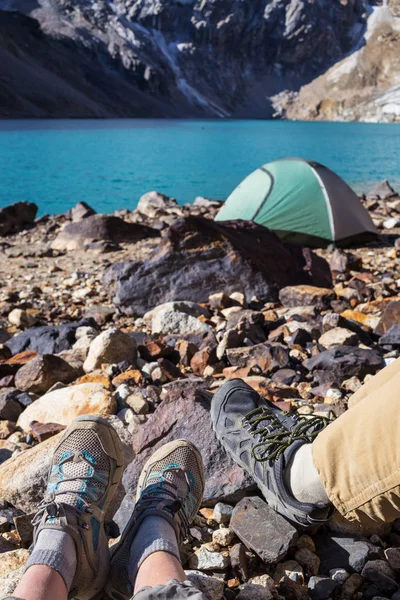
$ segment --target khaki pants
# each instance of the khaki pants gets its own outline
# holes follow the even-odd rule
[[[358,390],[349,401],[349,410],[330,425],[317,437],[312,446],[313,460],[329,498],[335,507],[347,520],[366,525],[372,521],[390,522],[400,516],[400,359],[397,359]]]

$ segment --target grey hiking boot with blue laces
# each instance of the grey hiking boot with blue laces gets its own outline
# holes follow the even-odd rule
[[[124,466],[123,448],[117,433],[109,423],[100,417],[88,415],[79,417],[66,429],[54,451],[49,476],[46,495],[32,522],[34,526],[34,545],[42,530],[58,530],[69,534],[75,542],[77,557],[77,568],[70,592],[68,597],[82,600],[90,600],[104,587],[109,567],[109,557],[108,542],[104,529],[104,520],[107,509],[121,480]]]
[[[109,580],[106,590],[109,597],[115,600],[127,600],[131,598],[133,590],[128,573],[131,546],[137,532],[144,519],[150,516],[160,516],[170,523],[176,534],[179,547],[187,536],[190,524],[200,507],[203,496],[205,483],[203,462],[200,453],[194,445],[186,441],[178,440],[162,445],[151,457],[145,465],[140,476],[136,496],[136,505],[129,521],[123,532],[120,541],[111,548],[111,568]]]
[[[282,411],[272,403],[266,400],[240,379],[232,379],[222,385],[213,397],[211,409],[212,424],[217,438],[231,458],[253,477],[268,503],[275,510],[296,524],[307,527],[322,523],[330,518],[332,511],[332,504],[319,504],[303,503],[296,500],[287,488],[284,481],[284,470],[299,447],[312,442],[321,430],[330,423],[328,419],[316,417],[307,420],[292,416]]]

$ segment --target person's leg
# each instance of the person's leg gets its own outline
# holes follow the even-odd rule
[[[65,600],[69,594],[79,595],[80,600],[88,600],[103,588],[109,567],[109,555],[107,539],[104,529],[104,516],[121,479],[123,468],[123,449],[117,433],[109,423],[100,417],[84,416],[74,421],[63,434],[54,451],[45,498],[32,522],[34,526],[34,546],[23,576],[13,596],[25,600]]]
[[[312,432],[308,438],[307,426],[301,435],[301,425],[291,424],[285,417],[285,422],[273,407],[263,399],[257,397],[237,381],[224,384],[214,397],[212,408],[213,425],[218,437],[229,454],[253,476],[268,501],[277,511],[293,520],[302,520],[310,514],[314,518],[313,510],[327,498],[345,519],[367,525],[372,521],[390,522],[400,517],[400,446],[399,442],[400,418],[400,364],[398,360],[369,381],[365,387],[368,393],[360,390],[350,409],[322,430]],[[249,414],[249,396],[255,406]]]
[[[221,386],[213,398],[211,409],[211,419],[216,436],[228,454],[253,477],[267,501],[275,510],[299,525],[307,527],[326,521],[332,513],[333,509],[315,468],[312,471],[311,442],[321,429],[329,423],[326,419],[314,418],[307,420],[294,417],[283,412],[274,404],[266,400],[240,379],[232,379]],[[294,481],[291,476],[294,471],[300,476]]]
[[[176,557],[169,553],[165,552],[156,552],[146,558],[139,568],[135,579],[134,590],[135,594],[145,587],[154,587],[158,585],[164,585],[173,580],[184,582],[187,578],[180,562]]]
[[[340,513],[348,520],[367,523],[371,520],[376,521],[390,522],[400,516],[400,370],[400,362],[396,361],[368,382],[369,393],[358,397],[349,410],[321,432],[312,445],[313,461],[329,497]]]
[[[353,407],[366,397],[382,388],[387,383],[391,380],[396,377],[397,384],[393,380],[393,385],[399,386],[400,382],[400,358],[399,358],[383,369],[377,374],[369,379],[367,383],[363,384],[360,389],[352,395],[349,401],[349,408]]]
[[[64,580],[58,572],[47,566],[43,565],[34,565],[25,574],[15,590],[13,598],[20,598],[26,600],[67,600],[68,594]]]
[[[136,506],[119,542],[111,549],[111,567],[109,581],[106,590],[109,596],[117,600],[130,600],[133,591],[142,600],[150,598],[185,598],[194,593],[193,599],[204,600],[203,596],[192,585],[185,581],[186,577],[181,565],[179,550],[181,544],[187,535],[189,526],[200,506],[204,490],[204,471],[200,452],[191,444],[184,441],[175,441],[164,445],[157,450],[145,465],[140,477],[136,497]],[[178,590],[174,596],[173,589]]]

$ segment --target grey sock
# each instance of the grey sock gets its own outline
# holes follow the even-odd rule
[[[329,500],[321,480],[312,460],[312,444],[305,444],[296,451],[285,470],[284,476],[286,484],[297,501],[318,504],[327,504]]]
[[[68,592],[69,591],[76,572],[77,564],[77,556],[75,543],[71,536],[64,532],[52,529],[45,529],[40,532],[32,553],[26,565],[26,569],[34,565],[44,565],[48,566],[59,573],[64,581]]]
[[[179,550],[175,532],[173,528],[167,520],[158,516],[148,516],[140,526],[135,536],[130,550],[129,573],[129,577],[132,583],[134,583],[139,568],[147,557],[156,552],[162,551],[170,553],[180,560]]]

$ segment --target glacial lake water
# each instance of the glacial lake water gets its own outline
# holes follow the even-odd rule
[[[64,212],[79,201],[85,201],[99,212],[110,212],[122,208],[134,209],[141,195],[147,191],[156,190],[174,197],[181,203],[192,202],[196,196],[206,196],[215,199],[225,199],[247,174],[263,164],[282,157],[295,156],[316,160],[334,170],[359,192],[369,190],[378,180],[387,179],[400,189],[400,125],[380,124],[259,121],[189,120],[130,120],[24,120],[0,121],[0,207],[21,200],[33,201],[39,205],[39,214]]]

